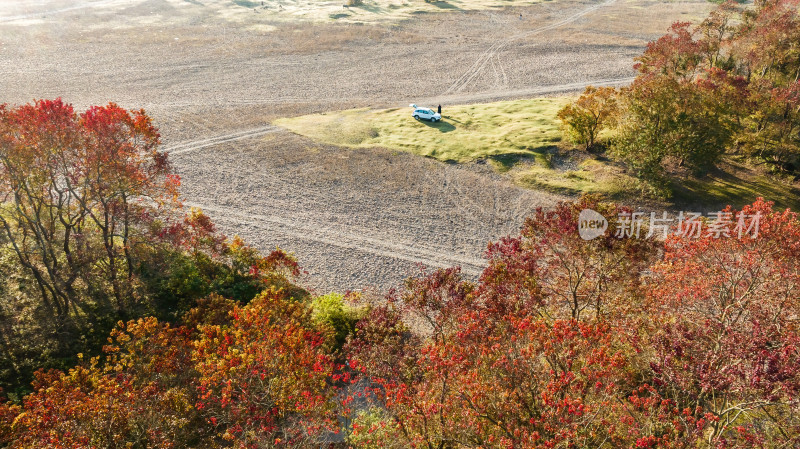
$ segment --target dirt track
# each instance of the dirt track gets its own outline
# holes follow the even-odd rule
[[[451,104],[575,91],[587,84],[618,84],[630,81],[632,58],[641,52],[646,41],[661,35],[671,21],[692,19],[708,9],[707,2],[599,1],[560,0],[523,8],[425,14],[399,24],[367,25],[273,25],[278,31],[255,31],[249,23],[207,19],[190,7],[177,8],[168,0],[98,1],[94,8],[73,8],[73,2],[46,0],[52,14],[37,22],[0,17],[0,102],[18,103],[59,96],[81,108],[110,101],[132,108],[145,108],[156,120],[182,180],[187,204],[203,206],[228,234],[238,233],[266,251],[277,245],[295,253],[310,273],[307,283],[321,290],[359,288],[372,285],[382,289],[395,285],[419,262],[432,266],[462,265],[467,273],[478,274],[485,242],[515,231],[535,206],[552,206],[558,196],[519,189],[480,165],[457,167],[380,149],[350,150],[321,146],[268,125],[276,117],[352,107],[404,106],[411,102]],[[105,4],[120,9],[113,14],[100,14]]]

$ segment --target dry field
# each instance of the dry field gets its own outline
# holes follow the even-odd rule
[[[538,206],[550,206],[562,198],[516,187],[480,164],[454,166],[378,148],[352,150],[320,145],[269,124],[275,118],[357,107],[403,107],[410,103],[447,105],[577,91],[587,84],[621,84],[630,80],[632,60],[674,20],[696,20],[711,8],[707,1],[587,0],[438,2],[367,3],[361,8],[342,8],[340,2],[261,2],[193,0],[0,1],[0,102],[15,103],[60,96],[80,108],[113,101],[130,108],[145,108],[156,120],[183,184],[186,203],[203,207],[228,234],[238,234],[265,250],[278,246],[295,253],[310,273],[305,283],[321,292],[369,287],[383,289],[397,284],[418,263],[433,266],[462,265],[467,273],[478,274],[485,242],[516,231],[526,215]],[[327,7],[350,15],[333,19]]]

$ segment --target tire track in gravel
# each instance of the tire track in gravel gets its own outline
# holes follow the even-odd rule
[[[456,265],[461,266],[463,272],[472,276],[480,276],[486,264],[484,261],[464,256],[449,254],[444,249],[422,249],[411,245],[374,236],[362,229],[351,229],[314,222],[307,219],[293,220],[274,215],[255,214],[207,203],[185,202],[186,206],[198,208],[217,214],[214,219],[223,222],[227,221],[239,225],[244,224],[263,228],[272,233],[277,233],[303,240],[316,242],[343,248],[356,250],[388,258],[423,264],[430,267],[447,268]]]
[[[508,83],[508,78],[502,62],[499,57],[495,54],[495,59],[497,60],[497,64],[501,74],[502,78],[502,85],[507,87]]]
[[[209,138],[186,142],[178,143],[164,148],[163,151],[167,152],[172,156],[179,155],[205,148],[244,139],[249,139],[280,131],[283,129],[273,125],[267,125],[260,127],[254,128],[233,133]]]
[[[593,5],[565,18],[553,23],[532,29],[523,33],[519,33],[492,45],[480,55],[473,65],[452,84],[448,88],[443,95],[462,91],[481,73],[500,50],[517,40],[528,37],[569,24],[590,13],[605,6],[613,4],[617,0],[607,0],[605,2]]]

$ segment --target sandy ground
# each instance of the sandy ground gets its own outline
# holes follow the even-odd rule
[[[0,2],[0,102],[21,103],[37,98],[61,97],[80,108],[113,101],[130,108],[144,108],[154,117],[181,177],[187,204],[203,206],[228,234],[239,234],[265,251],[278,246],[295,253],[310,273],[305,282],[320,291],[356,289],[371,285],[383,290],[397,284],[417,262],[432,266],[461,265],[470,275],[479,273],[486,242],[516,231],[527,213],[537,206],[551,207],[560,197],[517,188],[479,164],[452,166],[381,149],[351,150],[320,146],[270,125],[274,118],[355,107],[397,107],[412,103],[442,105],[578,91],[587,84],[624,84],[632,78],[631,61],[674,20],[692,20],[703,15],[710,7],[706,1],[664,2],[645,0],[555,0],[524,6],[491,7],[491,3],[475,3],[477,11],[467,11],[463,2],[444,13],[419,13],[399,22],[384,10],[363,8],[378,24],[294,22],[252,11],[250,3],[195,0],[115,0],[69,1],[40,0],[27,2]]]

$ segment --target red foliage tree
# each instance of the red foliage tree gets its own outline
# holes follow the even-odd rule
[[[656,256],[653,240],[617,239],[613,228],[592,242],[581,239],[578,232],[580,211],[591,208],[605,214],[614,226],[619,208],[585,197],[580,203],[558,205],[554,211],[539,210],[525,225],[520,238],[507,238],[489,247],[490,263],[477,286],[462,280],[458,269],[440,270],[407,283],[402,294],[391,296],[387,305],[375,308],[359,325],[348,347],[351,365],[366,375],[375,384],[371,392],[381,399],[394,425],[410,447],[586,447],[602,444],[624,444],[631,437],[615,423],[623,409],[618,402],[620,386],[627,384],[625,342],[607,320],[616,319],[633,308],[630,303],[637,295],[640,274]],[[354,433],[368,432],[371,427],[356,427]]]
[[[621,239],[614,236],[621,225],[618,219],[621,213],[630,213],[630,210],[602,202],[596,197],[586,196],[574,203],[560,203],[552,210],[537,209],[535,215],[525,221],[520,237],[506,238],[490,245],[487,252],[489,265],[482,275],[478,293],[488,306],[497,308],[499,313],[511,313],[516,310],[522,313],[536,312],[547,318],[578,319],[600,316],[615,312],[616,316],[636,302],[631,296],[635,294],[640,274],[656,259],[656,245],[654,240],[645,238],[649,230],[642,228],[640,238]],[[585,209],[591,209],[603,215],[609,222],[608,229],[603,235],[588,241],[580,237],[578,229],[580,212]]]
[[[44,307],[61,325],[76,307],[84,307],[87,298],[109,297],[120,311],[126,310],[135,294],[133,273],[137,246],[151,244],[147,229],[154,205],[175,204],[179,179],[171,171],[166,155],[157,151],[159,135],[144,111],[127,111],[112,103],[104,107],[93,107],[78,116],[68,104],[58,100],[44,100],[14,108],[0,105],[0,226],[20,264],[36,281]]]
[[[34,386],[35,392],[25,397],[21,408],[0,403],[0,442],[7,442],[12,447],[112,448],[135,447],[241,447],[305,447],[321,442],[322,432],[338,429],[334,413],[337,391],[333,386],[338,376],[331,358],[322,351],[324,337],[313,328],[308,306],[288,298],[282,291],[272,290],[264,293],[251,303],[243,306],[215,297],[188,315],[196,327],[173,327],[149,318],[119,324],[109,339],[104,364],[96,358],[65,373],[57,371],[39,372]]]
[[[672,237],[667,240],[664,261],[655,266],[649,288],[649,316],[654,326],[649,339],[652,350],[653,387],[688,418],[704,422],[703,437],[709,445],[745,444],[744,435],[754,435],[788,445],[799,444],[800,436],[787,417],[797,413],[797,396],[800,386],[800,301],[800,223],[793,212],[773,210],[772,204],[759,200],[739,211],[725,209],[736,225],[739,214],[749,227],[753,216],[761,217],[757,237],[752,233],[741,235],[734,228],[731,238],[716,238],[711,233],[697,239]]]
[[[15,418],[11,430],[11,447],[107,448],[136,447],[177,447],[183,442],[193,441],[202,436],[198,416],[193,407],[193,392],[191,388],[191,341],[186,330],[159,324],[155,319],[149,318],[123,324],[112,334],[111,343],[107,348],[107,362],[101,366],[98,357],[65,373],[56,371],[38,372],[34,387],[35,392],[25,398],[21,412]]]
[[[703,47],[693,36],[692,24],[688,22],[676,22],[670,28],[668,33],[657,40],[648,44],[644,53],[636,58],[637,62],[633,67],[643,75],[657,76],[662,75],[677,79],[691,80],[695,75],[701,60],[701,51]]]
[[[2,396],[3,392],[0,388],[0,445],[9,444],[11,443],[13,436],[13,426],[15,425],[14,420],[19,414],[19,409],[15,406],[7,401],[5,397]]]

